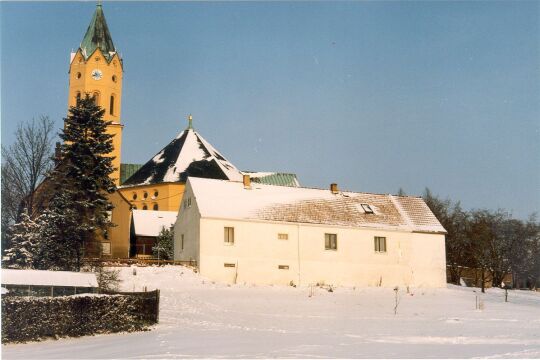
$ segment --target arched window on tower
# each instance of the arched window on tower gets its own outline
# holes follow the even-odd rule
[[[99,106],[100,105],[100,101],[99,94],[98,92],[94,92],[93,95],[93,99],[95,104]]]
[[[80,101],[81,99],[81,94],[82,93],[78,92],[77,91],[75,99],[76,100],[76,104],[77,106]]]
[[[110,97],[110,105],[109,109],[110,115],[114,115],[114,109],[115,97],[116,96],[112,95]]]

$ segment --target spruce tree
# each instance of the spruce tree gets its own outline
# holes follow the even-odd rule
[[[166,260],[172,260],[174,257],[174,233],[172,229],[166,229],[164,226],[156,239],[156,242],[152,249],[153,256],[159,259]]]
[[[10,268],[25,269],[30,269],[34,267],[34,263],[38,246],[39,236],[38,232],[39,226],[31,219],[26,210],[20,214],[20,221],[12,225],[9,229],[9,234],[11,242],[11,247],[5,250],[3,264]]]
[[[115,185],[110,176],[113,171],[112,157],[108,156],[113,149],[112,136],[106,132],[108,122],[103,120],[104,110],[95,104],[94,98],[87,96],[70,109],[60,136],[64,143],[61,147],[61,161],[54,171],[52,177],[54,188],[46,215],[54,225],[44,231],[48,234],[49,242],[43,254],[48,264],[55,263],[62,269],[80,271],[84,258],[100,256],[101,247],[98,241],[100,237],[105,236],[110,225],[109,214],[113,207],[106,195],[115,191]],[[51,252],[66,247],[66,251],[60,251],[63,257],[69,255],[72,259],[60,259]]]

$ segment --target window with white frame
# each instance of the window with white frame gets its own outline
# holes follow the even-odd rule
[[[225,243],[230,245],[234,244],[234,227],[224,227],[224,241]]]
[[[281,240],[288,240],[288,234],[286,233],[278,233],[278,239]]]
[[[374,237],[374,244],[375,252],[380,253],[384,253],[387,251],[386,244],[386,237],[376,237],[378,236]]]
[[[337,234],[325,233],[325,249],[328,250],[337,250]]]

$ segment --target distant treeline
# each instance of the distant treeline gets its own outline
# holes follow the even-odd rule
[[[459,284],[463,267],[477,269],[490,279],[482,279],[482,283],[492,280],[493,286],[501,286],[505,274],[512,274],[514,284],[504,284],[516,287],[524,287],[535,288],[540,286],[540,224],[534,214],[525,221],[513,218],[509,212],[500,209],[496,211],[484,209],[478,209],[467,211],[462,209],[459,201],[455,202],[449,199],[442,199],[435,195],[427,188],[423,195],[424,200],[447,231],[446,242],[446,257],[451,283]],[[400,188],[400,194],[405,194]]]

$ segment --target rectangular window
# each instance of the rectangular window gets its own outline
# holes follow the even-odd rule
[[[383,253],[387,251],[386,248],[386,237],[374,237],[374,242],[375,252]]]
[[[102,242],[101,244],[102,250],[102,254],[105,255],[110,255],[111,253],[111,243],[109,242]]]
[[[235,264],[233,263],[224,263],[224,267],[230,267],[234,268],[235,266]]]
[[[281,240],[288,240],[288,234],[286,233],[279,233],[278,235],[278,239]]]
[[[289,266],[287,265],[278,265],[278,269],[288,270],[289,268]]]
[[[337,234],[335,234],[325,233],[325,249],[328,250],[337,250]]]
[[[224,227],[224,242],[228,244],[234,244],[234,227]]]

